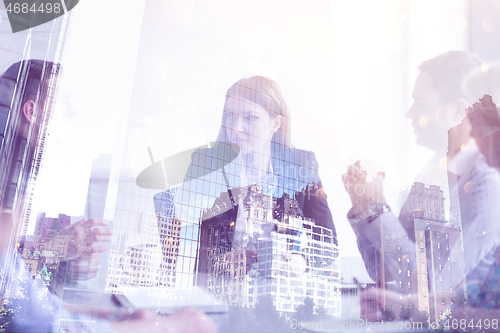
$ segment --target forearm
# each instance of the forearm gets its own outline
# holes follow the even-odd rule
[[[396,279],[400,269],[413,271],[412,267],[415,265],[415,245],[409,238],[406,231],[392,212],[386,212],[369,219],[358,221],[352,218],[349,219],[357,237],[358,247],[365,263],[368,272],[373,280],[386,282],[391,281]]]

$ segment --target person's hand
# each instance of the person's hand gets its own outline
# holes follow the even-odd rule
[[[385,203],[385,199],[383,196],[383,181],[386,175],[382,172],[378,172],[376,177],[372,177],[371,181],[367,181],[367,171],[362,169],[360,160],[358,161],[348,167],[347,173],[342,176],[345,188],[350,197],[355,214],[357,215],[368,209],[370,203]]]
[[[499,111],[489,95],[485,95],[480,101],[481,103],[473,103],[473,109],[469,108],[467,115],[472,127],[470,134],[476,141],[479,148],[489,165],[496,168],[500,168],[500,118]]]
[[[100,263],[98,253],[106,251],[107,246],[94,246],[95,242],[111,242],[112,229],[104,227],[109,224],[101,219],[92,219],[90,220],[84,219],[61,230],[61,234],[68,236],[68,268],[67,272],[68,276],[74,280],[87,280],[95,277],[99,269]]]
[[[111,240],[112,230],[105,227],[109,224],[101,219],[92,219],[90,220],[84,219],[61,230],[61,235],[67,235],[69,240],[68,251],[69,259],[89,258],[92,254],[106,251],[107,247],[105,246],[94,246],[94,242],[110,242]]]
[[[74,281],[79,280],[88,280],[96,277],[100,267],[100,261],[98,253],[93,253],[88,256],[84,256],[78,259],[73,259],[68,262],[68,266],[66,274],[70,279]]]
[[[212,319],[202,312],[192,308],[183,308],[183,309],[171,315],[165,316],[161,316],[152,311],[142,310],[135,313],[125,320],[119,321],[113,323],[114,331],[118,333],[125,332],[137,332],[160,333],[190,333],[194,332],[205,333],[215,333],[219,331],[219,326]]]

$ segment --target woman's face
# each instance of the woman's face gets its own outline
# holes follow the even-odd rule
[[[281,116],[273,117],[263,108],[259,105],[250,101],[243,99],[238,99],[237,97],[229,96],[226,101],[226,120],[225,125],[227,134],[230,142],[239,146],[243,153],[265,153],[269,149],[272,138],[275,132],[280,128],[281,122]]]

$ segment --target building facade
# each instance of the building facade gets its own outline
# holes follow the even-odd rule
[[[445,219],[443,192],[436,186],[432,185],[427,187],[422,183],[417,182],[412,187],[408,196],[407,203],[401,211],[401,217],[405,222],[409,237],[415,240],[415,258],[408,258],[415,261],[414,270],[399,270],[399,290],[402,295],[407,293],[415,295],[413,302],[418,309],[428,312],[432,321],[438,321],[440,316],[451,306],[454,297],[465,292],[465,284],[464,261],[462,246],[461,229],[453,225]],[[457,285],[456,281],[461,281]]]
[[[271,295],[277,310],[284,313],[293,313],[298,305],[301,305],[306,297],[312,298],[316,305],[324,307],[329,315],[339,316],[341,311],[340,268],[336,260],[339,251],[333,240],[331,230],[317,225],[314,220],[304,217],[296,200],[286,194],[280,198],[273,198],[263,194],[261,186],[253,185],[247,188],[233,190],[233,194],[243,207],[236,206],[228,210],[224,209],[229,203],[222,199],[230,196],[222,194],[210,209],[205,210],[201,218],[199,260],[197,264],[197,285],[204,287],[220,302],[227,305],[247,307],[254,307],[259,296]],[[238,209],[244,209],[249,222],[243,246],[234,243],[239,240],[237,223]]]

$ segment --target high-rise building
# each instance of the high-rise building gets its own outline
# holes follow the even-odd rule
[[[407,258],[416,262],[414,271],[400,269],[399,292],[403,295],[407,293],[418,296],[413,301],[416,307],[421,310],[428,311],[432,321],[438,321],[441,314],[449,307],[457,293],[465,293],[464,261],[461,236],[461,230],[445,220],[444,203],[445,198],[442,191],[437,186],[431,185],[427,188],[424,184],[416,182],[412,187],[407,199],[407,203],[401,213],[401,218],[406,226],[409,237],[415,240],[415,258]],[[463,281],[457,286],[455,281]],[[401,258],[402,263],[406,258]],[[398,245],[398,250],[402,249]]]
[[[393,227],[390,222],[385,220],[386,216],[382,215],[380,223],[380,231],[382,246],[384,254],[377,252],[365,263],[370,276],[380,276],[375,286],[380,292],[372,294],[369,298],[362,300],[364,308],[361,309],[361,317],[368,320],[376,320],[383,319],[381,308],[390,309],[392,305],[386,298],[386,291],[398,292],[401,300],[411,301],[417,309],[429,312],[431,319],[436,321],[444,310],[450,305],[452,298],[465,289],[463,283],[464,277],[464,263],[461,236],[461,230],[446,220],[444,192],[436,185],[427,186],[422,183],[416,182],[410,189],[400,212],[399,221],[406,230],[406,235],[402,236],[395,235]],[[384,268],[386,264],[386,256],[397,258],[398,262],[397,272],[392,273],[395,284],[385,280]],[[370,201],[362,207],[360,211],[368,211],[368,206],[381,202],[382,194],[374,192],[370,196]],[[397,307],[391,309],[397,316],[401,310]],[[462,277],[461,285],[456,286],[455,282]],[[376,180],[376,178],[364,180],[368,182]]]
[[[316,305],[323,306],[328,314],[336,316],[340,315],[340,267],[335,261],[338,255],[338,249],[334,242],[331,230],[317,225],[314,220],[304,217],[297,201],[285,194],[280,198],[272,198],[262,193],[262,186],[253,185],[246,188],[232,190],[232,196],[244,206],[250,224],[241,240],[236,222],[238,206],[225,210],[226,206],[231,205],[229,192],[223,193],[210,209],[205,210],[201,218],[199,259],[197,266],[197,284],[208,289],[220,303],[236,306],[254,307],[259,296],[271,295],[278,311],[290,313],[308,297],[312,298]]]
[[[46,217],[46,214],[42,212],[38,215],[37,219],[37,223],[35,227],[34,236],[37,238],[46,238],[51,230],[54,231],[60,231],[71,224],[71,217],[64,214],[60,214],[57,218]],[[37,241],[40,242],[40,240]]]
[[[99,154],[99,158],[92,160],[92,165],[86,202],[84,216],[91,218],[103,218],[104,214],[109,183],[113,156],[109,154]]]

